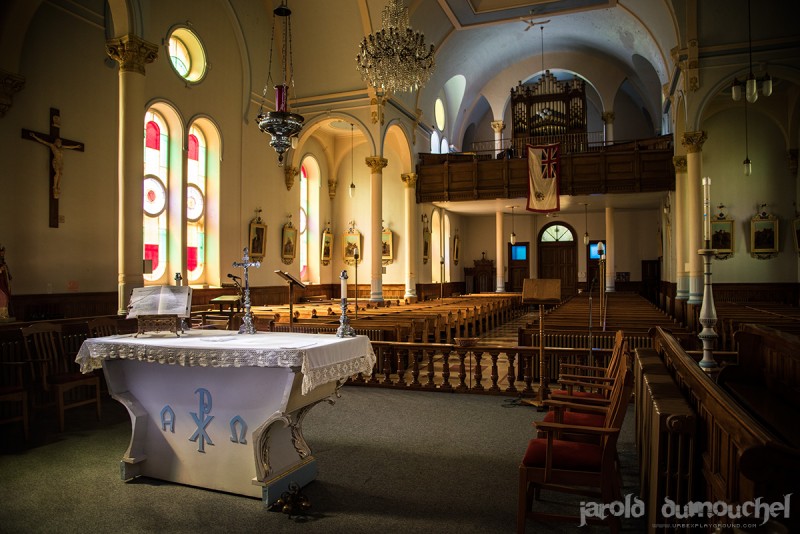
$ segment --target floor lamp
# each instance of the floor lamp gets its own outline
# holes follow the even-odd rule
[[[544,304],[557,305],[561,300],[561,279],[524,279],[522,299],[524,304],[538,304],[539,308],[539,386],[536,398],[529,402],[540,410],[544,409],[544,403],[548,394],[545,359],[544,350]]]

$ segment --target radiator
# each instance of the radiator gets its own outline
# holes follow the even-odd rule
[[[661,509],[667,497],[680,506],[695,498],[693,477],[697,464],[695,457],[696,415],[683,396],[655,351],[651,349],[641,348],[635,350],[636,356],[634,367],[636,415],[635,436],[639,460],[640,482],[640,497],[646,506],[648,531],[652,533],[669,532],[690,532],[689,528],[675,526],[667,527],[668,520],[661,516]]]

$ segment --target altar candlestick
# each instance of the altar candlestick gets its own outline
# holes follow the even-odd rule
[[[704,211],[703,216],[703,237],[705,241],[710,241],[711,237],[711,224],[710,201],[710,185],[711,181],[709,177],[702,178]]]

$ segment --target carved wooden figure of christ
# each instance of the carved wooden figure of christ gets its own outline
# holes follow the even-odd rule
[[[59,227],[59,219],[58,200],[60,196],[61,182],[63,171],[63,151],[70,150],[84,151],[84,144],[80,142],[66,139],[60,137],[60,111],[55,108],[50,108],[50,125],[49,134],[22,129],[22,138],[38,142],[50,148],[49,226],[55,228]]]

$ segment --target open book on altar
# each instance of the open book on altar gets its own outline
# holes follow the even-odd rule
[[[127,318],[134,318],[147,315],[176,315],[182,318],[190,318],[192,295],[192,288],[188,286],[163,286],[152,286],[132,289]]]

